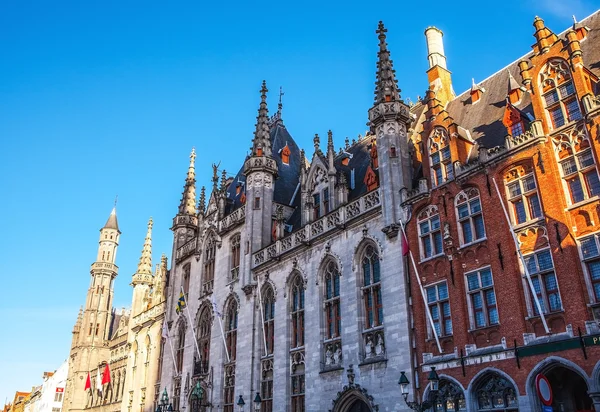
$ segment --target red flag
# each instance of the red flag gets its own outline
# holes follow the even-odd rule
[[[110,383],[110,373],[109,364],[107,363],[105,367],[105,368],[102,379],[102,385],[104,385]]]
[[[89,371],[88,373],[85,385],[84,391],[88,391],[86,390],[91,389],[91,381]]]
[[[409,251],[410,251],[406,236],[404,232],[402,234],[402,252],[403,256],[404,256],[408,255]]]

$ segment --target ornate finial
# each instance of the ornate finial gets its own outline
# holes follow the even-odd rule
[[[118,199],[118,193],[115,197],[114,204],[114,205],[115,210],[117,205]]]
[[[383,22],[380,21],[377,31],[379,42],[379,47],[376,78],[375,99],[375,103],[394,101],[400,100],[400,93],[395,76],[395,72],[393,68],[393,63],[391,59],[389,50],[387,49],[386,36],[387,29],[385,29]]]
[[[346,137],[345,140],[345,148],[346,150],[350,148],[350,141],[348,137]]]
[[[320,138],[318,134],[315,134],[315,135],[313,139],[315,153],[319,153],[320,151]]]
[[[227,170],[223,169],[221,175],[220,191],[224,191],[226,187],[227,177],[226,171]]]
[[[282,98],[285,93],[283,91],[282,87],[280,86],[279,96],[278,111],[279,115],[281,115],[282,109]]]
[[[182,199],[180,203],[179,209],[179,213],[182,214],[195,215],[196,211],[195,172],[195,163],[196,155],[195,150],[193,147],[190,156],[190,161],[186,178]]]
[[[198,212],[202,214],[205,212],[206,206],[206,198],[205,193],[206,191],[205,186],[202,186],[199,200],[198,208]]]
[[[519,89],[521,87],[514,77],[512,75],[510,71],[510,70],[507,69],[507,70],[509,76],[508,89],[508,93],[509,93],[514,90]]]
[[[253,156],[271,156],[270,128],[269,123],[268,111],[266,99],[268,90],[266,86],[266,81],[263,80],[260,92],[261,94],[261,100],[258,112],[256,127],[253,140],[252,153]]]
[[[213,184],[213,190],[215,190],[217,189],[218,181],[219,181],[218,176],[218,166],[220,165],[220,161],[219,164],[212,164],[213,172],[212,182]]]
[[[142,252],[136,273],[139,274],[152,275],[152,244],[151,240],[152,234],[153,220],[154,219],[150,218],[148,224],[147,233],[146,235]]]
[[[330,130],[328,130],[328,152],[331,151],[333,152],[334,151],[333,138],[332,131]]]

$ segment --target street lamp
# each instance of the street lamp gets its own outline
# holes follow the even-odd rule
[[[191,402],[192,412],[199,412],[201,405],[202,407],[202,402],[204,394],[204,391],[200,384],[200,381],[197,381],[191,395]]]
[[[262,400],[260,396],[259,392],[256,392],[256,395],[254,399],[255,408],[255,412],[259,412],[260,410]]]
[[[426,400],[421,403],[420,404],[417,400],[408,402],[408,388],[410,384],[409,380],[406,376],[404,371],[401,371],[401,375],[398,383],[401,387],[401,392],[405,402],[409,408],[415,411],[420,412],[424,412],[434,406],[434,401]],[[436,394],[439,388],[439,378],[435,370],[435,367],[431,367],[431,370],[428,376],[428,379],[431,385],[429,398],[433,398],[431,396]]]
[[[157,406],[156,411],[157,412],[172,412],[173,410],[172,404],[169,403],[169,397],[167,391],[167,389],[165,388],[160,400],[160,401]]]
[[[244,408],[245,403],[242,395],[239,395],[239,400],[238,398],[237,404],[239,408],[239,411],[242,412]]]

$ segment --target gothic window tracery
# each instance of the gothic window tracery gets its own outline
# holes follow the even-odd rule
[[[420,246],[421,259],[427,259],[439,255],[443,253],[443,243],[439,213],[437,207],[433,205],[431,205],[418,214],[417,218],[419,230]]]
[[[178,344],[176,352],[176,369],[179,375],[182,371],[185,345],[185,328],[184,324],[181,324],[178,331]]]
[[[270,285],[266,285],[262,292],[263,320],[263,325],[264,341],[266,345],[265,352],[261,364],[261,412],[272,412],[273,386],[273,371],[274,331],[275,303],[275,298],[273,289]]]
[[[475,389],[474,394],[477,402],[478,412],[488,411],[509,412],[518,411],[518,402],[514,386],[505,378],[497,374],[493,373],[482,379],[480,385]]]
[[[549,60],[540,73],[540,84],[543,101],[551,129],[556,129],[570,122],[581,119],[582,115],[577,95],[568,64],[565,60],[557,58]]]
[[[435,412],[453,412],[466,411],[466,403],[464,393],[458,385],[447,379],[442,378],[439,382],[439,389],[437,393],[431,396],[434,405],[433,410]]]
[[[291,388],[290,399],[292,407],[292,412],[305,412],[304,394],[305,388],[304,337],[304,318],[305,296],[304,280],[300,274],[296,274],[292,279],[290,289],[291,302],[290,306],[291,328],[292,334],[290,348],[290,355],[291,361],[290,374]]]
[[[510,208],[510,213],[514,225],[518,225],[542,217],[543,213],[538,193],[535,175],[530,165],[525,166],[517,166],[510,170],[505,176],[505,186]]]
[[[211,232],[207,240],[204,252],[204,272],[202,288],[203,294],[212,293],[214,282],[215,267],[216,247],[216,241],[215,234]]]
[[[443,127],[436,127],[429,138],[429,149],[432,187],[438,186],[454,178],[454,170],[451,157],[448,132]]]
[[[568,203],[575,204],[596,196],[600,195],[600,180],[597,169],[596,163],[588,136],[584,126],[574,129],[567,134],[562,134],[553,138],[556,156],[559,163],[563,184],[563,188],[568,195],[567,199]]]
[[[240,253],[241,235],[237,234],[231,238],[231,260],[230,281],[238,280],[239,275],[240,257]]]
[[[364,250],[361,263],[362,275],[362,291],[365,313],[363,327],[363,341],[366,359],[385,355],[385,343],[383,326],[384,322],[383,306],[381,286],[381,271],[379,254],[377,250],[372,244],[368,244]]]
[[[228,303],[225,315],[226,317],[226,326],[225,335],[226,345],[229,356],[229,361],[226,360],[225,369],[224,396],[223,400],[224,406],[224,412],[233,412],[235,396],[234,392],[235,388],[235,383],[237,346],[238,307],[236,300],[232,298]]]
[[[324,362],[325,368],[336,366],[340,364],[342,360],[341,321],[340,292],[340,273],[338,267],[334,261],[330,260],[325,266],[325,271],[323,276],[324,282],[324,295],[323,306],[325,323],[323,348],[324,352]]]
[[[210,346],[212,322],[212,318],[210,310],[208,306],[204,306],[200,314],[198,326],[198,346],[200,351],[201,357],[198,361],[199,373],[202,374],[208,373],[210,357]]]

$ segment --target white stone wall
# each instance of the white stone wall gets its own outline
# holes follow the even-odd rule
[[[35,412],[52,412],[53,408],[58,408],[62,410],[63,401],[57,402],[55,400],[57,388],[63,388],[63,394],[62,398],[64,401],[64,392],[66,384],[68,368],[68,362],[64,361],[54,373],[53,375],[45,380],[42,385],[40,400],[36,404]]]

